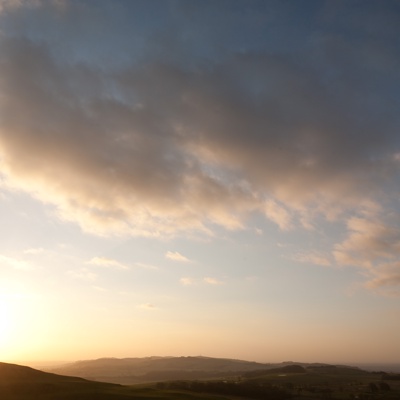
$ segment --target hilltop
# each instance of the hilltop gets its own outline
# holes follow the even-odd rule
[[[79,361],[54,368],[48,371],[55,373],[70,376],[77,376],[98,381],[110,382],[122,384],[132,384],[146,382],[179,379],[203,379],[227,376],[243,372],[272,367],[274,365],[240,360],[216,358],[198,356],[194,357],[156,357],[134,358],[104,358],[93,360],[89,360]]]
[[[55,373],[70,376],[77,376],[97,381],[117,383],[126,385],[149,382],[173,380],[183,379],[187,380],[194,379],[207,379],[227,377],[244,374],[247,372],[279,369],[288,365],[293,364],[293,362],[286,362],[277,364],[263,363],[233,359],[217,358],[198,356],[190,356],[186,357],[156,357],[134,358],[104,358],[93,360],[89,360],[79,361],[54,368],[48,371]],[[295,363],[302,367],[314,365],[315,366],[324,364],[317,364]]]

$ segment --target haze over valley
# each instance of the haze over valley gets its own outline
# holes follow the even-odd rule
[[[260,364],[246,361],[203,357],[148,357],[146,358],[112,359],[112,358],[78,362],[66,365],[56,370],[65,374],[78,374],[82,378],[45,372],[19,365],[0,363],[0,394],[3,399],[13,400],[42,399],[73,399],[77,400],[96,399],[179,399],[205,399],[224,400],[255,399],[281,400],[292,399],[300,400],[321,399],[363,399],[396,400],[400,393],[400,374],[381,371],[369,372],[352,366],[320,364],[305,364],[289,362],[278,364]]]

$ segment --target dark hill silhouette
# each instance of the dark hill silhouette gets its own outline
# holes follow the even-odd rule
[[[7,363],[0,363],[0,399],[5,400],[52,399],[73,399],[77,400],[98,399],[111,399],[122,398],[113,392],[119,385],[108,383],[92,382],[78,377],[64,376],[37,370],[29,367]]]
[[[70,382],[86,382],[86,380],[81,378],[75,377],[57,375],[52,373],[45,372],[28,367],[14,364],[0,362],[0,385],[6,385],[20,383],[22,382],[27,383],[56,383],[63,382],[61,383]]]

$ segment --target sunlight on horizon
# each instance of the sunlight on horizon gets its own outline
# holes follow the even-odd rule
[[[13,311],[11,305],[4,298],[0,298],[0,349],[4,346],[8,346],[11,338],[11,334],[13,330],[13,317],[12,319]]]

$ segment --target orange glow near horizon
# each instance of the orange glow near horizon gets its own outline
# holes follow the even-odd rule
[[[10,305],[5,299],[1,299],[0,306],[0,344],[1,346],[6,345],[10,339],[13,321],[12,320],[12,313]]]

